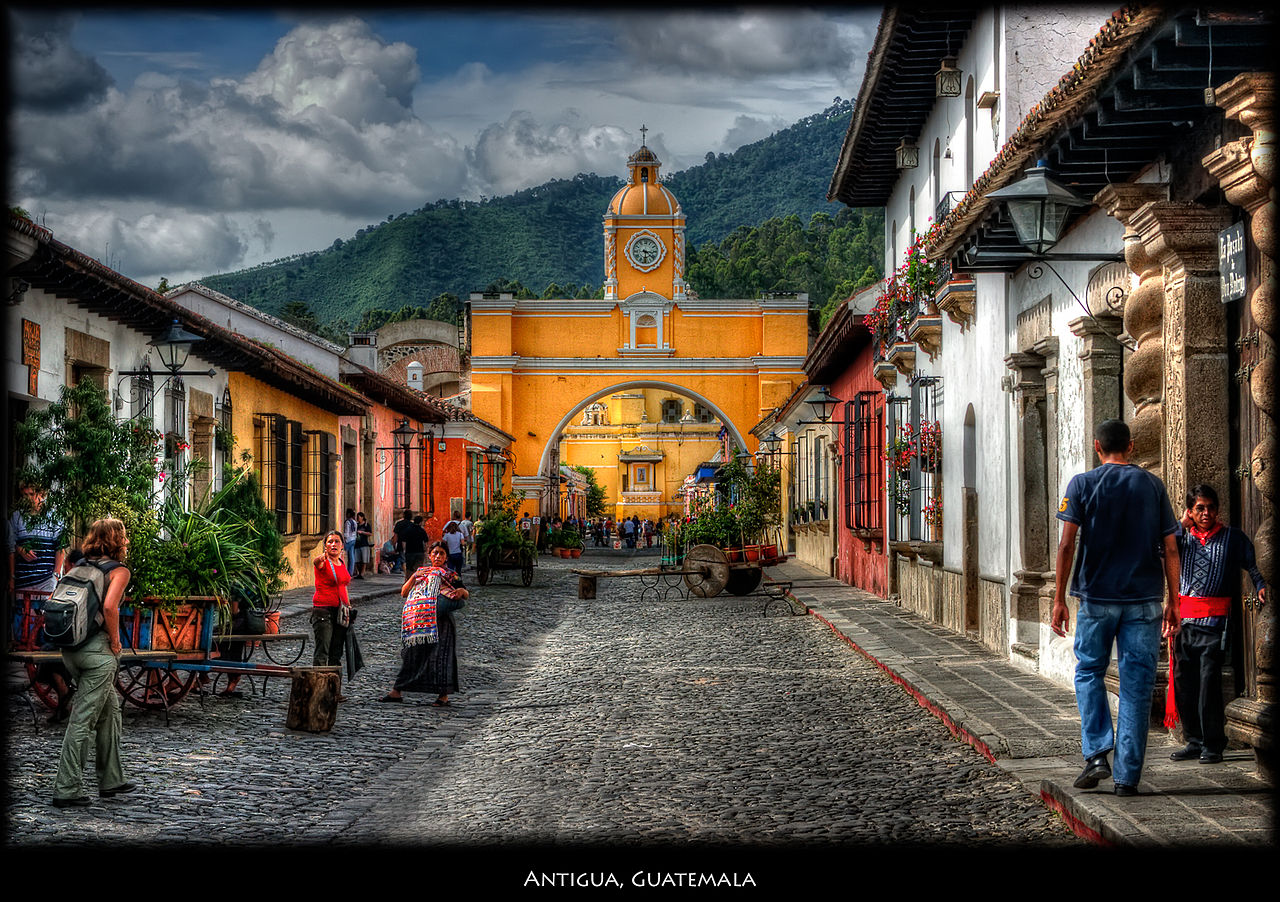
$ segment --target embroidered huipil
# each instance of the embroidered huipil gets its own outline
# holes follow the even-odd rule
[[[1177,535],[1181,559],[1180,606],[1183,621],[1213,627],[1225,625],[1232,593],[1232,581],[1241,568],[1247,571],[1257,592],[1266,586],[1257,566],[1254,547],[1247,535],[1240,530],[1219,523],[1207,533],[1196,528],[1184,529],[1180,526]]]

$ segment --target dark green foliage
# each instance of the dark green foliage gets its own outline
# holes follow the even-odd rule
[[[441,200],[361,229],[350,240],[335,240],[329,248],[202,280],[208,286],[268,312],[281,314],[290,303],[301,304],[317,323],[337,334],[350,327],[375,328],[406,311],[426,311],[424,317],[452,322],[470,291],[510,291],[520,298],[551,297],[601,298],[604,273],[601,215],[622,182],[619,178],[582,174],[482,202]],[[698,295],[708,298],[754,297],[761,291],[807,291],[814,308],[821,308],[842,285],[881,265],[883,240],[881,211],[851,211],[825,201],[825,193],[850,116],[851,104],[838,100],[832,107],[732,154],[708,155],[704,164],[663,177],[680,201],[688,221],[688,279]]]
[[[61,387],[59,400],[43,409],[33,409],[14,430],[18,445],[26,451],[26,460],[19,470],[19,480],[47,489],[42,515],[58,519],[76,536],[82,536],[88,525],[98,516],[98,491],[116,489],[121,502],[141,511],[152,506],[154,482],[160,470],[160,435],[148,420],[119,421],[115,418],[104,390],[87,379],[73,387]]]
[[[577,466],[572,468],[585,476],[587,483],[587,489],[585,503],[585,513],[588,518],[594,518],[604,516],[606,509],[606,490],[598,484],[594,470],[586,466]]]

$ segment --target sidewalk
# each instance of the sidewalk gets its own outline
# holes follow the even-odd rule
[[[1079,716],[1073,691],[1019,669],[977,643],[954,634],[872,594],[837,581],[804,564],[789,561],[767,571],[773,580],[793,580],[792,595],[859,653],[878,666],[958,736],[1023,783],[1081,835],[1102,843],[1152,848],[1210,844],[1236,848],[1263,847],[1273,843],[1272,787],[1257,776],[1251,750],[1227,751],[1222,765],[1170,762],[1168,753],[1179,746],[1153,731],[1138,797],[1116,798],[1107,779],[1094,790],[1076,790],[1072,785],[1084,763],[1080,753]]]

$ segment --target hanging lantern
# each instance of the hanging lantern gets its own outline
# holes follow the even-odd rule
[[[1048,177],[1049,170],[1041,160],[1037,165],[1026,170],[1023,179],[1009,186],[988,193],[985,197],[1005,203],[1019,242],[1037,255],[1042,255],[1058,241],[1071,209],[1091,206],[1090,201]]]
[[[956,57],[949,56],[942,59],[939,70],[935,73],[936,97],[958,97],[961,93],[962,72],[956,66]]]
[[[902,169],[913,169],[918,167],[919,155],[918,147],[909,139],[904,136],[896,149],[895,154],[896,158],[897,168]]]

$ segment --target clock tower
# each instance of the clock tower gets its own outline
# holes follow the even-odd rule
[[[605,299],[622,301],[640,294],[657,295],[669,301],[686,300],[685,265],[685,217],[675,197],[659,180],[660,161],[644,143],[644,133],[647,129],[641,126],[642,145],[628,160],[629,182],[613,196],[604,217],[605,263]]]

